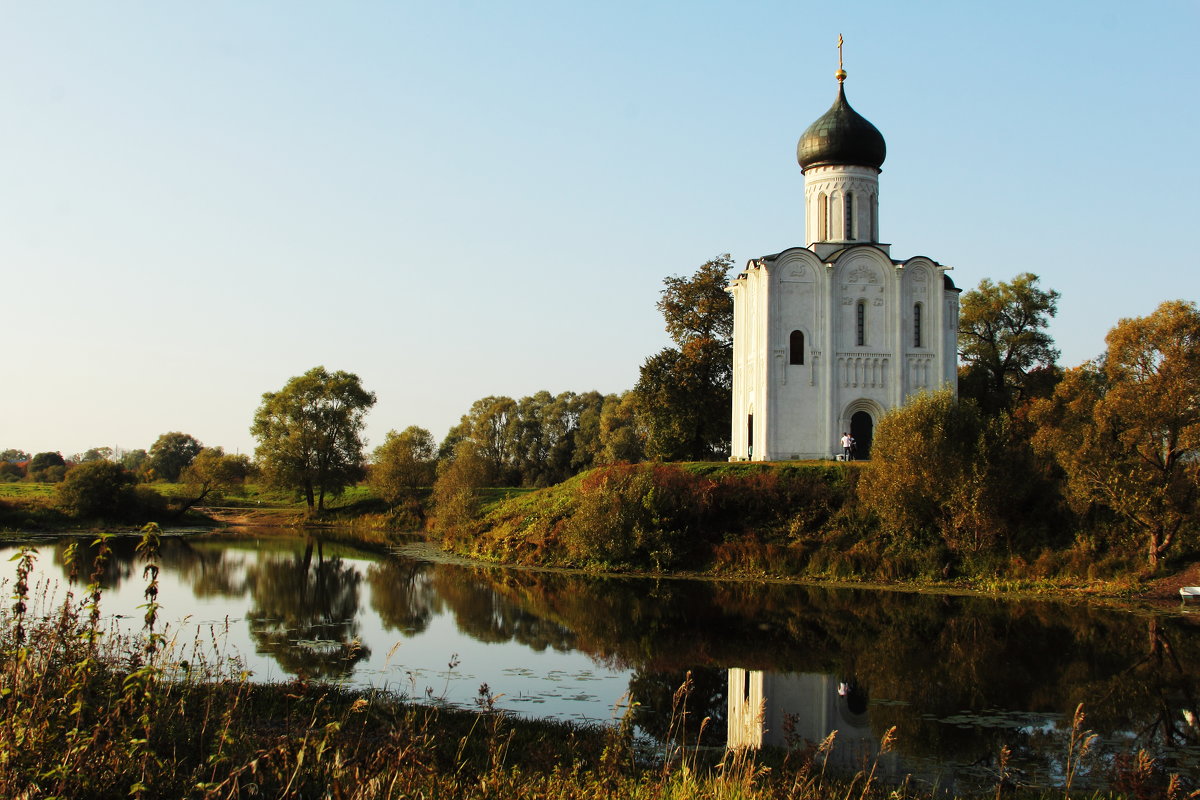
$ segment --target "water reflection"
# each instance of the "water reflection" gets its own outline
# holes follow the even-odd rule
[[[354,665],[370,655],[370,648],[360,640],[358,624],[360,573],[337,557],[325,558],[323,543],[309,538],[302,553],[261,562],[250,569],[246,580],[254,600],[248,617],[250,632],[258,646],[258,652],[272,655],[284,670],[292,674],[326,678],[347,676],[353,671]]]
[[[468,706],[481,682],[504,694],[500,705],[526,713],[608,721],[623,694],[637,701],[630,712],[641,731],[664,737],[675,719],[693,742],[704,719],[706,743],[759,746],[820,742],[836,722],[849,764],[875,754],[885,731],[895,727],[902,766],[951,763],[986,774],[1003,744],[1031,774],[1055,775],[1074,708],[1084,702],[1088,727],[1100,733],[1105,746],[1150,750],[1173,767],[1200,772],[1200,617],[1071,604],[733,582],[601,578],[436,563],[419,550],[398,554],[365,551],[317,538],[278,536],[254,538],[205,535],[163,538],[160,599],[167,613],[189,614],[194,622],[231,620],[228,636],[259,678],[302,674],[433,694]],[[114,539],[112,556],[97,573],[107,612],[137,620],[142,587],[132,539]],[[40,569],[65,581],[64,541],[43,548]],[[85,542],[78,547],[77,570],[84,580],[93,572],[96,548]],[[685,715],[676,714],[675,693],[691,674]]]
[[[835,733],[827,762],[842,768],[856,770],[878,763],[877,772],[880,776],[899,777],[900,768],[895,752],[881,753],[881,737],[871,726],[867,692],[856,680],[812,673],[774,673],[733,668],[728,671],[728,746],[732,748],[773,746],[781,748],[818,747]]]

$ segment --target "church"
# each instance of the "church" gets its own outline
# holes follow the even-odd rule
[[[957,386],[957,329],[960,292],[946,273],[949,268],[923,255],[897,261],[880,238],[879,177],[887,150],[881,133],[847,103],[845,89],[846,72],[838,65],[838,96],[830,109],[803,132],[796,152],[804,179],[805,245],[751,260],[728,287],[734,306],[731,460],[785,460],[842,457],[841,437],[848,431],[856,442],[855,458],[868,458],[875,425],[885,412],[899,406],[917,392]]]

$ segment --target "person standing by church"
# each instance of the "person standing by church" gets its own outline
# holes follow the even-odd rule
[[[843,460],[848,461],[852,460],[852,454],[854,443],[853,439],[848,432],[844,432],[840,442],[843,449]]]

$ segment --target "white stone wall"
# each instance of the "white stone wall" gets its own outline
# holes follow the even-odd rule
[[[808,248],[793,248],[769,260],[749,262],[744,273],[730,283],[735,307],[732,458],[770,460],[829,458],[839,451],[838,441],[855,411],[866,411],[876,425],[884,413],[918,392],[956,384],[957,291],[943,289],[943,268],[924,256],[896,264],[878,245],[859,245],[841,249],[830,261],[824,261]],[[796,329],[804,333],[804,365],[791,364],[790,337]],[[920,304],[921,340],[915,338],[916,306]],[[748,415],[754,414],[754,442],[748,442]],[[859,344],[858,315],[862,306],[863,338]]]

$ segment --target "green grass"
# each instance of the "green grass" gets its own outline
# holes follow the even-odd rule
[[[26,500],[34,498],[53,498],[56,484],[48,483],[37,483],[15,482],[13,483],[0,483],[0,500],[8,499],[17,500]]]

